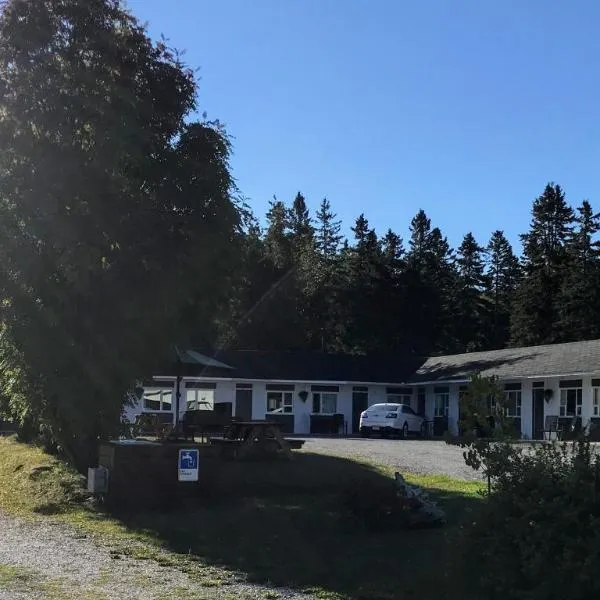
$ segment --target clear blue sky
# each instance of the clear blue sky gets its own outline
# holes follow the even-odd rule
[[[390,227],[406,239],[410,219],[422,207],[455,246],[469,229],[484,244],[493,229],[503,229],[513,243],[529,225],[531,203],[550,179],[562,185],[573,205],[586,198],[600,211],[600,34],[600,1],[594,0],[302,0],[129,0],[129,8],[148,25],[151,36],[165,35],[174,47],[186,50],[186,62],[200,69],[200,109],[225,123],[234,140],[233,172],[257,216],[262,218],[273,195],[289,202],[300,189],[313,209],[327,195],[347,229],[362,211],[380,234]]]

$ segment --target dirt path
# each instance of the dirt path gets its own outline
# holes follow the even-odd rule
[[[198,580],[171,566],[164,566],[153,560],[141,560],[121,555],[114,549],[98,545],[91,539],[62,524],[43,519],[32,522],[26,522],[0,514],[0,600],[167,600],[175,597],[179,600],[230,600],[237,599],[244,600],[276,598],[295,600],[307,600],[308,596],[285,590],[246,583],[241,576],[236,576],[208,567],[211,576]]]

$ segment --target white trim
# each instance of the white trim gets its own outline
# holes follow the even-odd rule
[[[394,387],[403,386],[415,386],[418,384],[413,384],[394,382],[374,382],[352,381],[320,380],[275,379],[261,379],[243,378],[227,377],[182,376],[181,379],[186,381],[229,382],[252,383],[272,383],[309,385],[313,384],[322,385],[348,385],[359,386],[378,385]],[[153,376],[152,380],[171,380],[176,381],[177,376]]]

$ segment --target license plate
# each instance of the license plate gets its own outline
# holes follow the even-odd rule
[[[373,430],[375,431],[380,429],[380,427],[378,426],[373,426],[372,429]]]

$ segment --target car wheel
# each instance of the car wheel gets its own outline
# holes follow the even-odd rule
[[[407,421],[405,422],[402,429],[402,438],[405,439],[408,437],[409,430]]]
[[[361,437],[365,438],[369,438],[370,434],[370,431],[366,428],[362,428],[361,430],[360,428],[360,433]]]

